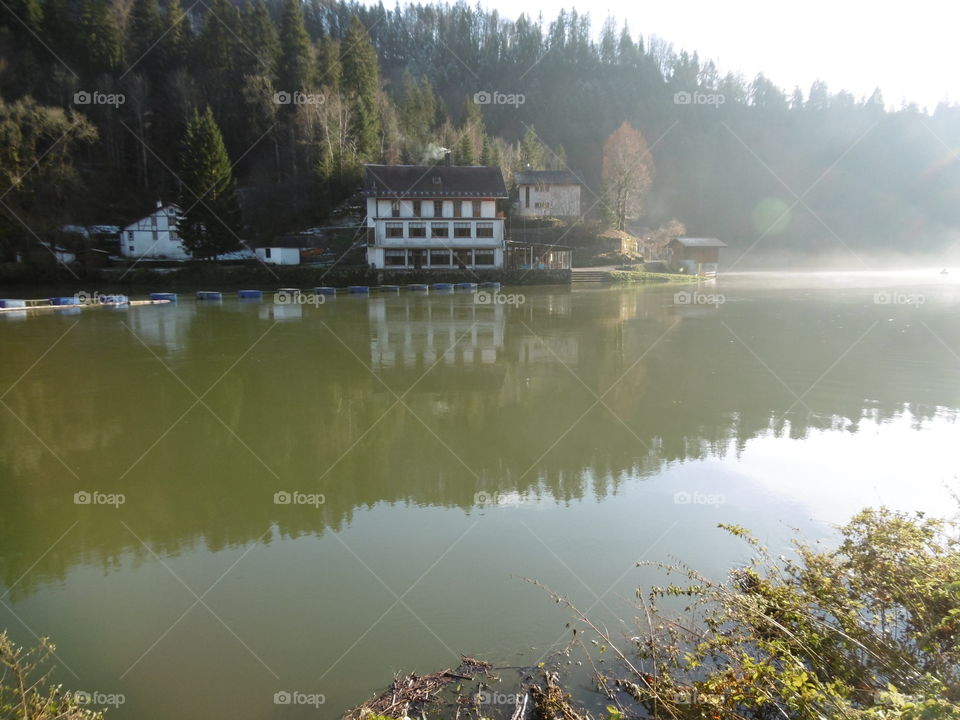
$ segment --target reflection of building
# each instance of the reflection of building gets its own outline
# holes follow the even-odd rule
[[[577,217],[580,213],[581,183],[573,172],[567,170],[555,171],[527,171],[515,173],[514,180],[518,190],[517,214],[521,216],[550,217]]]
[[[485,305],[475,303],[472,295],[451,294],[420,297],[405,295],[388,298],[370,298],[368,308],[371,331],[371,362],[375,368],[413,367],[439,365],[494,365],[503,346],[505,319],[504,305]]]
[[[174,303],[167,305],[134,308],[127,315],[127,322],[135,335],[150,347],[161,346],[168,352],[181,352],[188,346],[188,333],[198,306],[192,303]]]
[[[393,269],[501,268],[504,262],[504,222],[502,214],[497,211],[497,200],[508,197],[499,167],[469,166],[406,166],[366,165],[363,189],[367,199],[367,260],[373,267]]]

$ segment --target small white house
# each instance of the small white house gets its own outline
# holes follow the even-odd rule
[[[158,200],[156,210],[149,215],[123,228],[120,234],[120,245],[121,255],[125,257],[176,260],[188,260],[190,256],[183,246],[178,231],[178,222],[182,211],[176,204],[164,204]]]
[[[300,249],[295,247],[261,247],[255,249],[256,256],[263,262],[267,264],[286,265],[299,265],[301,262]]]
[[[576,174],[570,171],[536,171],[529,170],[515,173],[514,180],[518,190],[517,214],[521,216],[532,217],[576,217],[580,216],[581,183]]]

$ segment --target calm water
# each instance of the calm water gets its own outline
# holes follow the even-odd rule
[[[339,297],[321,306],[289,307],[227,299],[220,305],[195,304],[0,319],[0,624],[23,643],[48,634],[58,643],[57,679],[69,687],[127,698],[112,718],[333,717],[383,686],[400,670],[425,671],[455,665],[460,651],[504,665],[533,665],[565,638],[565,613],[522,577],[535,578],[564,593],[600,619],[633,618],[629,598],[650,579],[632,565],[638,560],[677,557],[714,576],[744,559],[747,551],[715,528],[718,521],[744,524],[777,549],[795,526],[811,538],[830,537],[831,527],[867,504],[952,514],[949,489],[957,489],[957,412],[960,400],[960,278],[927,273],[874,275],[740,275],[701,288],[721,304],[676,303],[676,289],[527,288],[520,306],[475,305],[471,295]],[[274,692],[323,693],[320,709],[274,705]],[[108,495],[123,494],[120,506],[75,503],[78,492]],[[311,504],[277,504],[275,493],[297,493]]]

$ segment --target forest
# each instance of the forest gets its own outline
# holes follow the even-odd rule
[[[818,81],[808,88],[782,89],[762,74],[751,79],[719,72],[714,63],[609,17],[599,21],[573,9],[551,19],[521,15],[515,19],[465,3],[386,6],[322,0],[8,0],[0,12],[0,261],[12,259],[18,247],[50,236],[65,224],[124,224],[148,212],[158,199],[197,206],[196,225],[223,225],[223,243],[239,237],[252,246],[306,227],[355,221],[362,163],[438,163],[448,147],[456,164],[500,164],[508,184],[518,169],[573,169],[583,180],[583,210],[590,216],[610,219],[612,202],[604,185],[604,145],[625,122],[640,132],[650,153],[649,189],[626,226],[637,232],[679,219],[691,235],[717,236],[758,263],[789,253],[815,258],[839,258],[856,268],[883,254],[946,253],[955,242],[960,223],[960,107],[943,104],[934,109],[885,104],[881,89],[859,98]]]

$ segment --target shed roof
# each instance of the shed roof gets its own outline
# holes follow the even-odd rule
[[[686,247],[727,247],[727,244],[716,238],[704,238],[682,237],[678,237],[673,240]]]
[[[580,174],[569,170],[547,171],[535,171],[529,170],[515,173],[514,180],[517,185],[581,185],[582,181],[578,178]]]
[[[434,197],[441,198],[462,197],[485,198],[508,198],[500,167],[473,166],[373,165],[365,165],[363,191],[366,196],[417,197]]]

